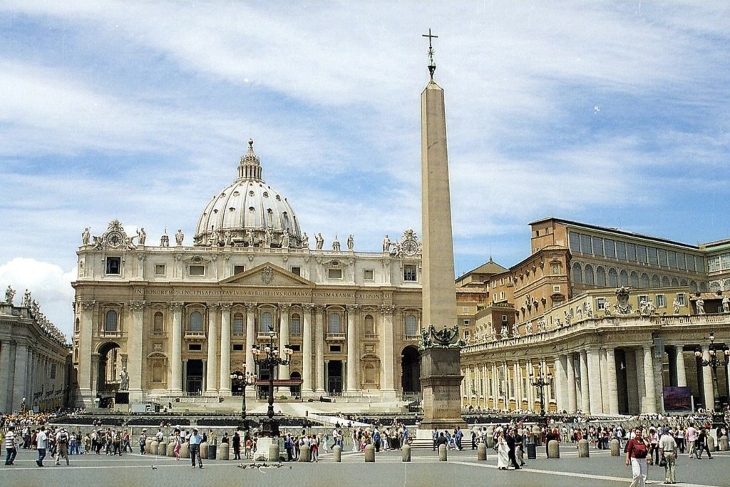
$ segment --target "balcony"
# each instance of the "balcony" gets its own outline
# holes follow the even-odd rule
[[[329,333],[329,331],[326,335],[326,340],[331,341],[345,341],[346,339],[346,334],[344,333]]]
[[[122,336],[122,331],[120,330],[101,330],[100,335],[101,337],[106,338],[121,338]]]
[[[205,331],[195,331],[185,330],[184,338],[188,340],[203,340],[207,337]]]

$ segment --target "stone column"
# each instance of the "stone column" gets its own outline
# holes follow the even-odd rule
[[[231,396],[231,381],[230,377],[231,371],[230,363],[231,343],[231,303],[223,303],[220,305],[221,311],[221,344],[220,353],[221,357],[220,361],[219,394],[223,396]]]
[[[96,384],[92,382],[91,355],[93,352],[93,336],[94,330],[93,317],[97,304],[95,300],[77,302],[76,312],[79,319],[79,354],[77,364],[77,369],[79,389],[80,396],[77,400],[76,406],[81,407],[93,407],[96,390]],[[4,411],[11,411],[11,409],[4,409]],[[6,368],[1,370],[9,370]]]
[[[686,371],[684,357],[684,352],[683,347],[680,343],[675,346],[675,361],[676,369],[677,387],[687,387]]]
[[[315,394],[321,394],[325,393],[324,374],[324,313],[325,307],[320,305],[315,306],[315,330],[314,334],[315,344]]]
[[[246,356],[246,371],[256,374],[256,371],[254,359],[252,352],[252,346],[256,344],[255,315],[257,308],[257,303],[245,303],[246,309],[246,342],[245,346]],[[249,389],[254,389],[253,387]]]
[[[601,384],[601,373],[599,361],[599,351],[595,348],[589,348],[586,353],[588,369],[588,378],[594,382],[589,388],[589,402],[591,414],[599,414],[603,413],[602,405]]]
[[[574,413],[577,409],[577,393],[576,389],[575,366],[574,358],[572,352],[567,355],[566,365],[567,363],[567,382],[568,405],[567,409],[568,413]]]
[[[653,359],[652,351],[650,345],[644,345],[643,348],[644,374],[646,394],[646,411],[642,411],[647,414],[656,414],[657,412],[656,396],[655,391],[655,379]]]
[[[127,371],[129,375],[129,399],[131,403],[141,401],[144,387],[143,373],[146,369],[146,362],[143,348],[144,326],[143,328],[144,316],[144,310],[147,304],[143,301],[130,302],[130,311],[131,317],[130,324],[127,335]]]
[[[584,350],[580,352],[580,369],[581,375],[580,379],[581,389],[581,408],[584,413],[591,414],[590,406],[589,383],[589,378],[587,352]]]
[[[359,365],[357,344],[358,340],[356,322],[357,305],[347,305],[347,371],[346,375],[347,387],[347,392],[352,393],[359,390],[358,371]]]
[[[556,406],[558,411],[567,410],[566,404],[567,400],[566,373],[566,367],[563,356],[557,355],[554,359],[554,369],[555,371],[554,378],[556,390]]]
[[[635,415],[640,414],[642,407],[642,403],[640,397],[640,380],[639,368],[643,368],[643,360],[636,356],[641,353],[640,350],[632,350],[634,351],[625,350],[627,390],[627,398],[629,410],[629,414]]]
[[[714,409],[714,392],[712,370],[710,366],[702,366],[699,362],[697,367],[702,369],[703,397],[704,405],[702,406],[706,409]],[[709,346],[703,344],[702,349],[702,359],[710,361]]]
[[[615,356],[615,351],[613,347],[606,348],[606,368],[608,399],[608,414],[615,415],[619,414],[616,367]]]
[[[11,372],[11,347],[15,347],[7,338],[3,338],[0,342],[0,409],[3,411],[14,411],[15,409],[11,403],[11,398],[13,382],[13,376]]]
[[[514,392],[516,407],[516,409],[521,409],[521,392],[520,373],[520,369],[519,360],[515,360],[513,363],[513,370]]]
[[[278,307],[280,315],[279,346],[280,353],[283,358],[287,358],[284,353],[285,348],[290,344],[289,313],[290,305],[287,303],[279,303]],[[278,374],[280,379],[290,379],[290,365],[280,365]],[[279,394],[290,395],[290,386],[278,387]]]
[[[395,398],[395,392],[393,379],[394,369],[394,338],[393,315],[395,308],[394,306],[381,306],[383,325],[380,337],[381,351],[382,356],[381,363],[381,390],[383,397],[391,399]]]
[[[207,340],[207,357],[206,386],[205,391],[206,395],[217,396],[217,383],[216,379],[217,365],[218,330],[218,314],[219,304],[215,303],[208,303],[208,314],[209,320]]]
[[[172,315],[172,332],[171,355],[171,375],[170,379],[171,391],[172,394],[182,394],[182,375],[181,370],[182,360],[181,356],[182,352],[182,315],[183,303],[179,302],[172,302],[170,305],[170,311]]]
[[[311,312],[314,306],[310,304],[303,304],[302,309],[303,307],[303,334],[302,357],[303,364],[302,367],[302,377],[303,381],[302,388],[302,397],[311,396],[313,391],[312,358],[312,333]]]

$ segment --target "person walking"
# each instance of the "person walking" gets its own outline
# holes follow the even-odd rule
[[[505,436],[505,440],[507,444],[508,448],[508,454],[509,462],[513,464],[514,469],[519,469],[521,468],[516,458],[516,443],[514,435],[515,434],[512,430],[508,429]]]
[[[676,482],[675,468],[678,451],[678,446],[673,436],[670,432],[668,428],[665,427],[662,435],[659,440],[658,445],[661,458],[664,462],[665,476],[665,484],[675,484]]]
[[[713,458],[710,452],[708,445],[708,439],[707,441],[708,432],[706,428],[701,428],[697,440],[696,452],[697,454],[697,459],[701,459],[703,451],[706,451],[709,459]]]
[[[649,452],[649,443],[643,438],[642,429],[638,428],[635,431],[635,437],[629,441],[626,447],[626,458],[625,463],[632,468],[632,482],[629,487],[645,487],[648,470],[647,466],[651,459],[647,460]]]
[[[14,461],[17,454],[17,444],[15,432],[14,433],[15,428],[14,426],[10,426],[7,431],[4,438],[4,442],[6,451],[6,458],[5,465],[14,465]]]
[[[198,464],[199,468],[203,469],[202,458],[200,455],[200,445],[202,442],[202,437],[198,433],[198,429],[193,429],[193,433],[189,439],[189,449],[192,467],[195,468],[196,461],[196,456],[198,460]]]
[[[507,470],[510,461],[509,456],[509,447],[505,439],[504,432],[501,428],[497,434],[497,451],[498,469],[503,470]]]
[[[55,461],[55,465],[59,465],[62,457],[65,458],[66,465],[69,465],[68,445],[69,443],[69,435],[66,428],[61,428],[56,435],[57,452]]]
[[[36,462],[39,467],[43,467],[43,460],[46,455],[46,451],[48,444],[48,437],[43,424],[36,436],[36,442],[37,446],[38,458]]]
[[[232,439],[232,446],[234,453],[234,460],[240,460],[241,438],[238,432],[239,431],[235,431],[233,436]]]

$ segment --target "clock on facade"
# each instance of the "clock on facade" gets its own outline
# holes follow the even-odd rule
[[[417,253],[418,249],[418,243],[413,239],[405,239],[402,245],[403,252],[408,255],[413,255]]]

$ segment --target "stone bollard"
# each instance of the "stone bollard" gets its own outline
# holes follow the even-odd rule
[[[365,461],[366,463],[375,462],[375,450],[373,445],[371,444],[367,444],[364,451],[365,457]]]
[[[153,455],[157,455],[158,454],[158,450],[159,444],[156,440],[153,440],[150,444],[150,451],[149,453]]]
[[[163,440],[163,441],[159,443],[158,448],[158,452],[157,454],[161,456],[165,456],[167,451],[167,442]]]
[[[208,443],[203,441],[200,445],[199,450],[201,459],[208,459]]]
[[[402,462],[411,462],[411,446],[407,444],[402,447]]]
[[[482,442],[478,444],[477,449],[477,460],[480,461],[486,461],[487,459],[487,451],[486,444]]]
[[[621,456],[621,453],[620,442],[617,438],[613,438],[610,442],[611,457],[612,456]]]
[[[707,436],[707,445],[710,452],[714,452],[716,451],[716,447],[715,438],[708,433]]]
[[[438,451],[439,461],[447,461],[447,457],[448,457],[446,445],[442,444],[440,445],[439,446]]]
[[[276,441],[269,446],[268,451],[268,461],[271,462],[279,462],[280,458],[279,457],[279,445]]]
[[[228,443],[222,443],[219,447],[219,452],[217,456],[219,459],[224,460],[229,460],[229,453],[230,449]]]
[[[188,442],[184,442],[181,446],[180,452],[180,456],[183,458],[190,458],[189,444]]]
[[[153,440],[152,438],[147,438],[145,442],[145,444],[144,449],[145,453],[150,454],[151,452],[151,444]]]
[[[174,457],[174,454],[175,442],[171,442],[167,445],[166,454],[169,457]]]
[[[333,452],[333,458],[334,462],[339,463],[341,462],[341,457],[342,449],[339,445],[335,445],[332,450]]]
[[[587,440],[583,439],[579,440],[577,445],[578,453],[578,458],[588,458],[589,456],[589,444]]]
[[[310,462],[310,451],[309,446],[305,445],[300,446],[300,453],[297,462]]]
[[[488,448],[493,448],[495,443],[494,440],[494,427],[492,426],[488,426],[486,432],[486,436],[485,436]]]
[[[728,451],[730,445],[728,440],[728,436],[721,436],[718,442],[720,452],[721,451]]]
[[[548,454],[548,458],[555,459],[559,459],[560,457],[560,453],[559,448],[560,450],[559,442],[555,440],[551,440],[548,444],[547,446]]]
[[[542,442],[542,433],[540,427],[536,425],[533,425],[532,429],[532,433],[535,445],[537,446],[541,446]]]

